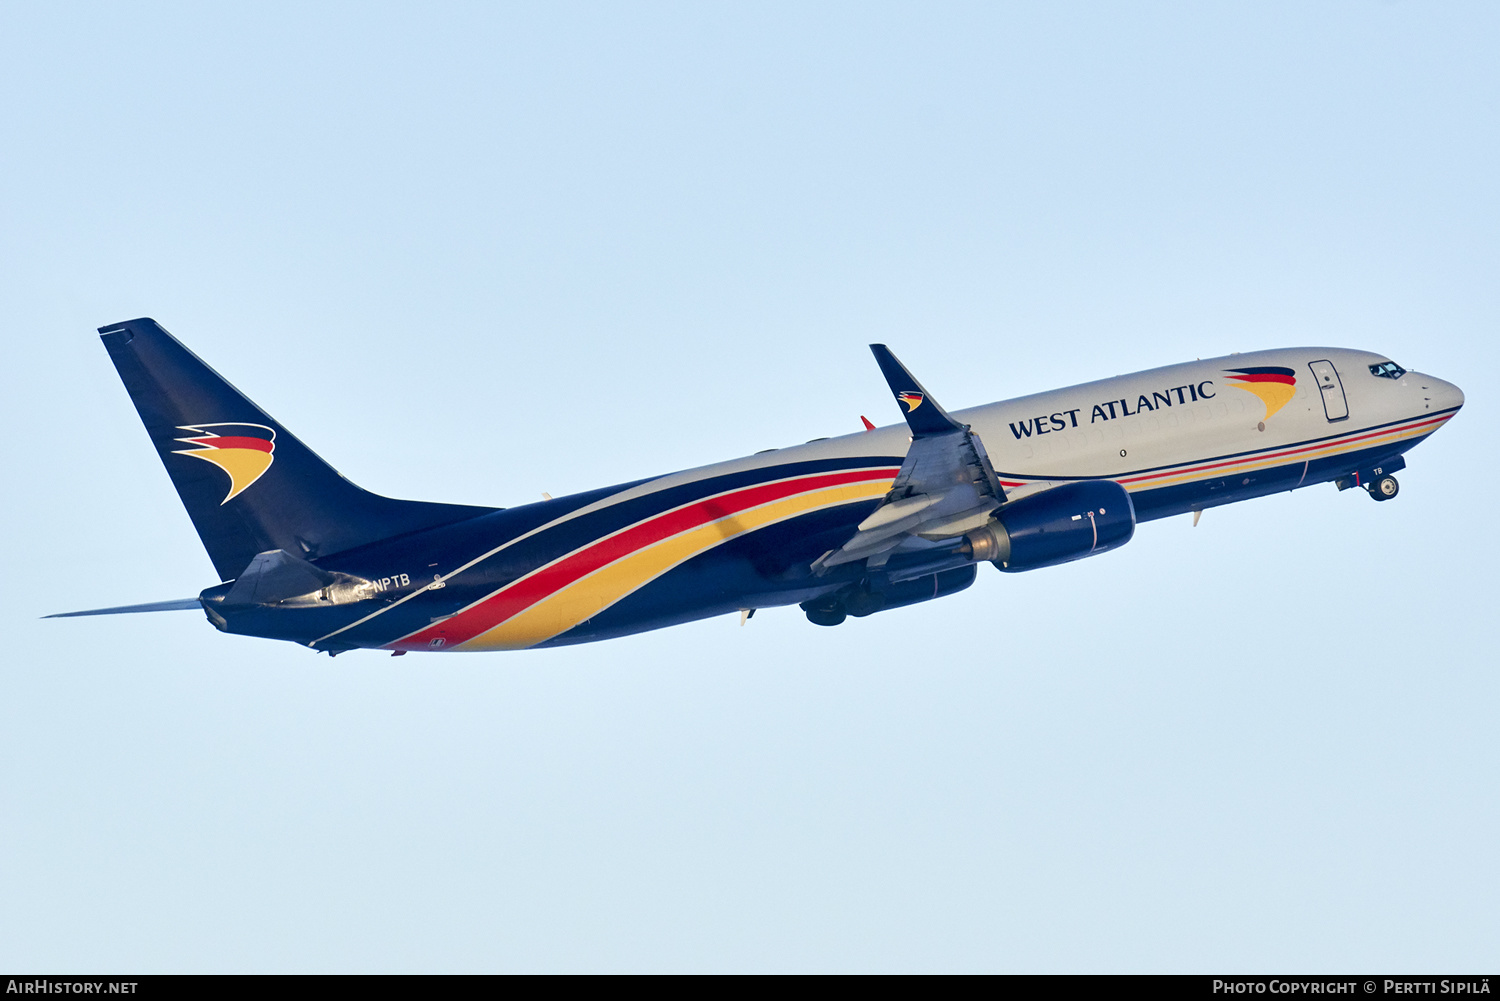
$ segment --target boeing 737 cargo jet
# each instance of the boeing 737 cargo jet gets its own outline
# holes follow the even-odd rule
[[[101,327],[101,337],[221,580],[194,598],[73,613],[69,616],[197,608],[221,631],[291,641],[332,654],[363,647],[395,651],[513,650],[607,639],[711,616],[798,604],[810,621],[823,626],[956,593],[972,584],[983,561],[1006,573],[1034,571],[1105,552],[1130,542],[1137,523],[1328,482],[1384,501],[1396,497],[1404,453],[1456,415],[1464,400],[1458,387],[1365,351],[1333,348],[1288,348],[1191,362],[949,413],[883,344],[870,346],[906,423],[857,433],[507,509],[397,500],[366,492],[342,476],[149,318]]]

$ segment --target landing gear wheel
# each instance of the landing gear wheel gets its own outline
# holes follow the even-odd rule
[[[1387,501],[1398,495],[1400,485],[1394,476],[1385,476],[1369,484],[1367,489],[1371,497],[1377,501]]]
[[[846,620],[847,613],[841,605],[830,608],[826,607],[805,609],[806,617],[811,623],[822,626],[837,626]]]
[[[881,610],[884,606],[883,596],[859,589],[844,595],[842,602],[844,609],[850,615],[857,617],[864,617]]]
[[[814,624],[822,626],[836,626],[844,622],[849,612],[844,603],[837,597],[826,594],[803,603],[799,607],[804,611],[808,620]]]

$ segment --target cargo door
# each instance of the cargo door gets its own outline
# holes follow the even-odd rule
[[[1309,366],[1319,387],[1327,420],[1333,422],[1344,420],[1349,416],[1347,403],[1339,375],[1331,361],[1325,360],[1310,361]]]

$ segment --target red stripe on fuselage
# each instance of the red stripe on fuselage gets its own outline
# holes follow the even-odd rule
[[[591,544],[511,584],[460,613],[390,644],[399,648],[422,648],[432,639],[441,636],[447,646],[456,646],[516,615],[524,609],[622,557],[690,529],[760,505],[808,491],[883,478],[894,478],[899,469],[889,468],[813,475],[745,488],[708,498],[651,518]]]
[[[1452,418],[1452,412],[1384,427],[1287,447],[1242,455],[1208,463],[1189,463],[1134,475],[1118,477],[1100,476],[1101,479],[1114,479],[1123,485],[1142,485],[1157,479],[1200,473],[1208,473],[1216,469],[1276,458],[1290,458],[1294,461],[1302,454],[1408,431],[1430,425],[1439,425]],[[1046,481],[1048,477],[1040,476],[1033,480],[1001,480],[1001,485],[1008,489],[1018,488],[1034,482]]]
[[[1138,476],[1120,478],[1118,482],[1125,484],[1137,483],[1164,477],[1211,471],[1219,468],[1270,459],[1296,456],[1305,453],[1350,444],[1367,439],[1399,433],[1428,424],[1441,423],[1453,415],[1449,414],[1407,424],[1346,436],[1285,449],[1251,454],[1218,462],[1180,467]]]

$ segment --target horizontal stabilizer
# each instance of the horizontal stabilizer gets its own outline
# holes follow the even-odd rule
[[[131,613],[186,610],[202,610],[200,599],[192,598],[123,606],[50,614],[42,618],[53,618],[87,616]]]

